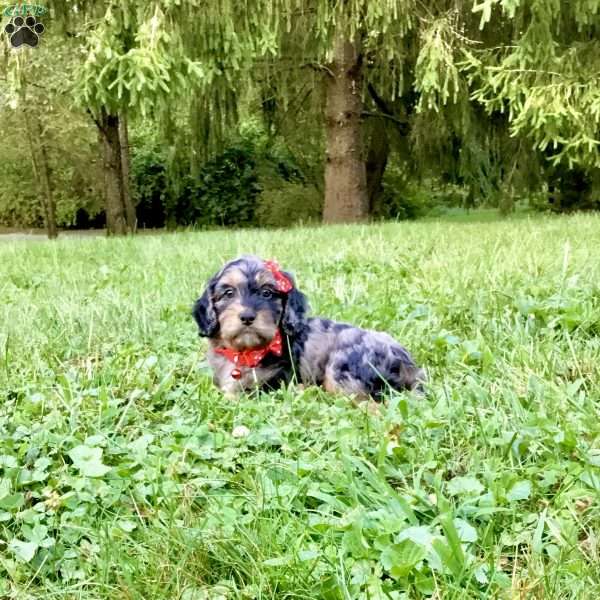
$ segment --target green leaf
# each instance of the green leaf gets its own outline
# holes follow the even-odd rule
[[[584,471],[580,476],[580,480],[584,483],[592,488],[597,491],[600,491],[600,477],[595,473],[591,471]]]
[[[511,487],[506,496],[506,497],[509,502],[513,502],[526,499],[530,496],[531,490],[531,482],[524,480],[516,483]]]
[[[14,468],[18,466],[18,463],[15,457],[11,455],[0,455],[0,467],[9,468]]]
[[[403,577],[409,574],[416,564],[425,558],[426,554],[425,548],[409,539],[406,539],[401,542],[387,547],[382,553],[380,559],[383,566],[394,577]]]
[[[432,545],[439,558],[441,565],[444,569],[458,577],[462,571],[462,562],[454,553],[449,545],[441,539],[434,539]]]
[[[475,477],[454,477],[448,484],[448,491],[450,494],[455,496],[460,495],[479,495],[484,491],[484,487]]]
[[[23,530],[23,534],[29,541],[34,543],[39,546],[42,541],[46,539],[48,531],[47,527],[43,525],[38,523],[33,528],[29,528],[28,527],[26,531],[24,526]]]
[[[453,574],[457,575],[462,572],[465,562],[465,557],[458,532],[450,515],[446,514],[439,517],[439,519],[448,542],[447,546],[436,539],[433,543],[434,547],[442,559],[445,564]]]
[[[7,510],[12,510],[20,508],[24,503],[24,495],[21,493],[15,493],[17,494],[8,495],[1,499],[0,500],[0,508]]]
[[[479,28],[483,29],[484,25],[489,22],[491,17],[492,7],[496,0],[487,0],[478,4],[474,4],[472,11],[474,13],[478,12],[482,12]]]
[[[118,522],[119,527],[124,531],[128,533],[132,532],[137,526],[137,525],[138,524],[133,521],[129,520],[122,520]]]
[[[38,548],[38,544],[33,542],[26,542],[14,539],[10,542],[9,547],[17,558],[25,562],[30,562],[33,558]]]
[[[307,549],[303,550],[302,550],[298,553],[298,557],[300,561],[306,561],[313,560],[319,557],[320,555],[319,551],[315,550]]]
[[[488,572],[489,574],[489,568],[487,564],[482,564],[477,567],[474,572],[474,576],[477,581],[482,585],[486,585],[489,581]]]
[[[532,549],[534,553],[541,554],[543,547],[542,539],[545,526],[547,509],[546,507],[541,513],[533,535],[532,542]]]
[[[463,542],[475,542],[478,537],[476,529],[466,521],[460,518],[454,518],[454,525],[458,534],[459,538]]]
[[[430,548],[435,537],[433,533],[425,526],[415,526],[404,529],[398,536],[397,541],[400,542],[407,539],[425,548]]]
[[[102,456],[103,450],[100,448],[91,447],[84,445],[79,445],[72,449],[68,454],[74,465],[84,476],[93,477],[103,477],[111,468],[102,463]]]

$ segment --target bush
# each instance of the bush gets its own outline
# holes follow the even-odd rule
[[[279,149],[275,152],[267,153],[260,142],[249,135],[236,141],[217,156],[202,166],[197,177],[187,176],[179,177],[177,182],[170,182],[166,158],[159,150],[141,144],[132,157],[132,178],[139,227],[186,226],[193,225],[202,227],[221,226],[247,226],[262,223],[281,226],[286,223],[282,215],[293,213],[296,220],[307,220],[320,213],[319,201],[299,183],[286,187],[287,192],[282,194],[282,186],[287,180],[302,181],[302,176],[292,157]],[[309,203],[306,209],[292,207],[295,202]],[[274,189],[266,192],[268,200],[260,196],[263,187]],[[273,205],[279,201],[283,204],[279,209]]]
[[[154,149],[141,145],[132,152],[131,159],[131,167],[132,197],[135,204],[138,228],[156,228],[165,226],[167,217],[167,208],[169,193],[167,186],[167,173],[164,156]]]
[[[45,226],[43,193],[39,179],[35,179],[29,162],[25,162],[21,159],[11,160],[5,159],[3,163],[3,173],[0,179],[0,226],[41,228]],[[84,228],[101,210],[101,195],[95,184],[94,170],[88,168],[89,174],[86,181],[81,174],[81,170],[69,165],[60,164],[58,160],[54,160],[50,165],[57,226],[67,228],[76,226],[85,213]]]
[[[551,170],[547,180],[548,188],[548,208],[555,212],[570,212],[578,210],[600,210],[600,199],[597,186],[594,185],[594,179],[591,174],[581,169],[567,169],[559,166]]]
[[[240,226],[253,224],[256,205],[260,189],[255,168],[256,164],[253,151],[253,145],[242,143],[230,147],[202,168],[198,177],[187,181],[182,195],[178,200],[170,217],[178,224],[208,226]]]
[[[78,166],[70,164],[53,169],[54,196],[56,203],[57,222],[59,226],[81,229],[92,228],[101,228],[105,226],[105,222],[101,159],[91,158],[85,166],[83,158]]]
[[[162,149],[158,148],[151,135],[143,131],[132,155],[132,171],[133,193],[139,227],[170,227],[196,225],[200,227],[246,225],[253,224],[257,197],[260,191],[255,170],[255,149],[251,142],[241,140],[228,147],[220,154],[202,166],[197,177],[173,172]]]
[[[423,215],[436,203],[431,191],[408,182],[404,174],[394,169],[387,169],[382,182],[383,190],[374,207],[372,216],[376,218],[403,220],[415,219]]]
[[[52,106],[52,102],[44,101],[44,108],[33,101],[25,114],[10,102],[0,110],[0,129],[3,133],[3,143],[0,149],[0,224],[15,227],[44,227],[44,199],[40,176],[32,162],[32,148],[27,138],[39,126],[43,131],[43,137],[36,142],[34,134],[32,138],[37,170],[41,167],[41,143],[45,147],[47,163],[56,210],[56,222],[59,227],[69,227],[76,223],[79,214],[84,211],[93,216],[102,208],[102,178],[101,161],[98,156],[98,141],[95,127],[87,115],[74,109]],[[36,89],[44,91],[44,85],[39,85]],[[3,100],[11,98],[9,93]]]
[[[43,209],[41,199],[38,194],[38,186],[32,178],[30,165],[20,160],[10,160],[4,159],[2,166],[3,172],[0,181],[0,225],[11,227],[44,227]]]
[[[544,179],[537,188],[531,191],[527,197],[529,208],[538,211],[545,211],[559,213],[567,213],[577,211],[600,210],[600,178],[598,178],[598,171],[589,171],[579,168],[568,169],[565,165],[546,166]]]
[[[297,223],[305,223],[320,220],[322,211],[323,201],[322,196],[314,186],[306,186],[300,183],[290,182],[283,182],[279,188],[265,190],[261,193],[258,207],[256,212],[257,224],[261,226],[278,227],[285,227]]]

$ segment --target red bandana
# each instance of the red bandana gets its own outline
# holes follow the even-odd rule
[[[293,287],[293,285],[289,278],[280,271],[279,266],[276,261],[269,260],[264,262],[265,268],[270,271],[273,275],[276,283],[275,286],[277,290],[284,293],[288,293]]]
[[[215,352],[223,356],[234,363],[235,367],[230,375],[235,379],[239,379],[242,373],[238,367],[246,367],[253,368],[257,367],[267,354],[272,353],[280,357],[282,353],[282,339],[280,331],[276,330],[274,337],[268,345],[261,347],[240,351],[228,348],[216,348]]]

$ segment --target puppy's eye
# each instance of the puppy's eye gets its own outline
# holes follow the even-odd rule
[[[232,298],[235,294],[235,293],[234,289],[230,288],[224,291],[221,296],[223,298]]]
[[[268,299],[272,298],[273,294],[273,293],[270,289],[266,288],[264,288],[261,290],[261,294],[263,298]]]

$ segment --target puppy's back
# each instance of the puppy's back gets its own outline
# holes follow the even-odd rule
[[[387,334],[363,329],[325,319],[313,318],[307,320],[305,335],[297,352],[300,376],[303,383],[321,385],[329,391],[380,398],[389,387],[398,390],[420,389],[425,380],[425,374],[415,363],[408,351]]]

